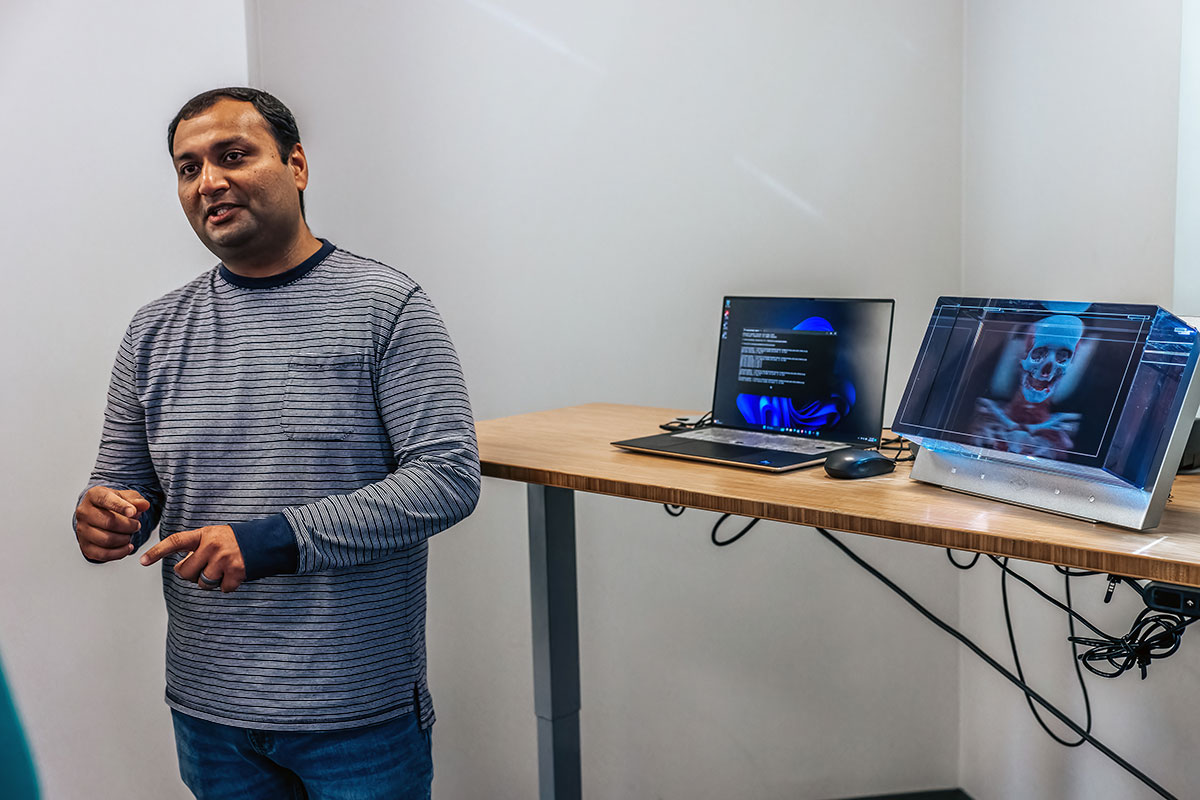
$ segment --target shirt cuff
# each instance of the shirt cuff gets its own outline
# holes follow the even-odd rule
[[[298,568],[299,554],[295,536],[291,527],[282,513],[265,518],[230,524],[240,548],[245,567],[247,581],[275,575],[294,574]]]

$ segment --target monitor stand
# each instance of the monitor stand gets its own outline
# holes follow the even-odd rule
[[[911,474],[912,478],[953,490],[1094,522],[1106,522],[1139,531],[1158,525],[1169,492],[1170,480],[1156,482],[1155,487],[1166,487],[1160,492],[1143,490],[1110,480],[1102,482],[1063,473],[1052,473],[965,454],[935,451],[927,441],[917,455]]]

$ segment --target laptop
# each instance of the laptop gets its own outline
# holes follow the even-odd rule
[[[877,448],[882,434],[885,390],[895,300],[750,297],[725,297],[723,301],[711,424],[692,429],[613,442],[615,446],[632,451],[780,472],[821,464],[828,455],[847,448]]]

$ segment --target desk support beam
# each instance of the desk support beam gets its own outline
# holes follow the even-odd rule
[[[579,721],[580,699],[574,494],[572,490],[538,485],[528,485],[528,517],[530,544],[534,697],[538,731],[539,800],[579,800],[581,793]]]

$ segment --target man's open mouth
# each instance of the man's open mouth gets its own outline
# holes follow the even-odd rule
[[[235,204],[218,204],[208,209],[206,213],[206,218],[211,221],[220,222],[227,218],[234,211],[238,208]]]

